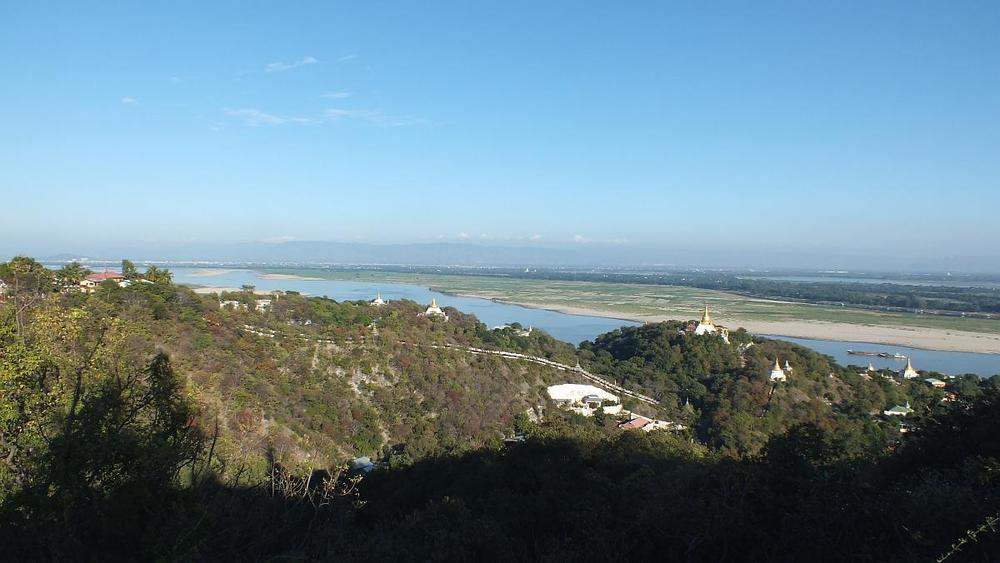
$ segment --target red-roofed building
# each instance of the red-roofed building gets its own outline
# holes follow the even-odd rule
[[[618,428],[623,429],[623,430],[640,429],[653,421],[647,418],[642,416],[637,415],[629,421],[619,424]]]
[[[120,285],[125,281],[125,277],[121,274],[117,272],[112,272],[107,271],[103,272],[89,274],[80,284],[81,289],[85,291],[92,291],[104,281],[110,280]]]

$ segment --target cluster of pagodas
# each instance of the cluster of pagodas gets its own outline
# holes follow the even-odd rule
[[[448,320],[448,315],[437,305],[436,298],[432,298],[432,302],[422,314],[421,312],[418,316],[435,317],[443,318],[444,320]],[[389,301],[383,299],[378,291],[375,299],[369,302],[370,306],[380,307],[386,305]]]
[[[787,376],[792,373],[793,369],[786,358],[784,363],[784,367],[781,366],[778,358],[776,356],[774,364],[769,375],[769,379],[774,382],[783,382],[787,380]]]

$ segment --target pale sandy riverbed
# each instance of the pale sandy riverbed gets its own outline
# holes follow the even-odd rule
[[[987,334],[964,331],[926,328],[910,328],[799,320],[789,321],[759,321],[720,317],[716,321],[731,328],[743,327],[751,333],[823,340],[867,342],[932,350],[994,354],[1000,354],[1000,334]],[[464,294],[465,297],[482,297],[526,307],[546,309],[570,314],[611,317],[641,322],[657,322],[669,320],[690,320],[690,318],[650,315],[631,315],[624,312],[553,304],[524,303],[480,294]]]
[[[196,277],[211,277],[223,275],[232,271],[228,269],[200,269],[190,273],[191,276]]]
[[[313,277],[309,277],[291,274],[263,273],[258,276],[263,279],[274,280],[295,280],[318,281],[329,281],[325,278]]]
[[[743,327],[752,333],[824,340],[866,342],[888,345],[894,345],[931,350],[1000,354],[1000,334],[983,333],[937,328],[914,328],[802,320],[765,321],[742,319],[716,313],[718,323],[732,328]],[[657,322],[667,320],[688,320],[692,318],[667,315],[643,315],[608,309],[580,307],[562,304],[527,302],[505,299],[500,295],[492,295],[486,292],[458,292],[461,297],[483,298],[531,308],[544,309],[571,314],[617,318],[641,322]],[[261,274],[262,278],[274,280],[314,280],[321,281],[325,279],[288,274],[267,273]],[[194,290],[203,294],[237,291],[241,289],[228,287],[201,287]],[[227,270],[203,270],[202,276],[220,275],[213,272]]]

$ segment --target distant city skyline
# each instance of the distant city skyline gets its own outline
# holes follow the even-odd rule
[[[297,241],[335,241],[370,244],[446,243],[565,249],[596,257],[649,253],[651,260],[705,256],[707,262],[812,267],[854,260],[864,264],[996,259],[1000,240],[995,217],[1000,201],[1000,4],[908,2],[817,6],[792,2],[696,4],[546,2],[381,4],[309,3],[263,5],[243,2],[89,5],[67,2],[7,3],[0,8],[0,69],[5,79],[0,94],[0,255],[81,253]]]

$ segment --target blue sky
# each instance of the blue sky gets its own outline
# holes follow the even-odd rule
[[[204,243],[299,239],[378,242],[482,241],[531,245],[655,245],[685,249],[766,248],[777,251],[994,255],[1000,242],[1000,33],[1000,3],[992,2],[732,2],[518,2],[38,2],[0,4],[0,206],[0,252],[73,252],[102,245]]]

